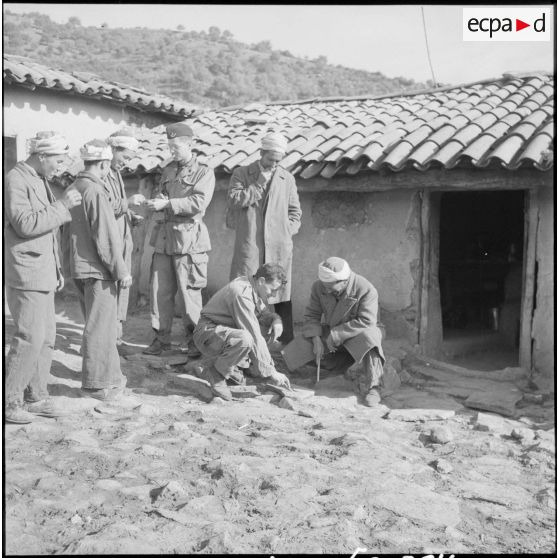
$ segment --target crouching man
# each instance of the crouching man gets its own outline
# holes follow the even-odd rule
[[[205,368],[204,376],[210,383],[215,395],[226,400],[233,398],[225,380],[238,374],[238,365],[250,360],[249,373],[254,376],[266,378],[268,382],[278,386],[290,388],[289,380],[285,375],[277,372],[264,335],[269,336],[268,342],[276,341],[283,331],[281,318],[269,310],[266,304],[284,285],[286,278],[284,269],[278,264],[263,264],[253,276],[242,276],[235,279],[214,294],[202,310],[199,321],[194,330],[193,337],[194,343],[204,357],[211,357],[209,366]]]
[[[320,360],[325,353],[337,353],[346,363],[351,365],[347,372],[366,406],[373,407],[381,403],[380,390],[385,360],[381,345],[381,332],[377,326],[378,296],[376,289],[364,278],[352,272],[347,262],[341,258],[330,257],[319,265],[318,274],[319,280],[312,285],[310,300],[304,315],[303,337],[299,337],[287,345],[282,352],[289,369],[293,370],[313,359]]]

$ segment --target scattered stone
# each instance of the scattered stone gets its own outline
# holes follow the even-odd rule
[[[151,445],[145,444],[140,447],[139,450],[146,455],[154,457],[164,457],[166,452],[161,448],[156,447]]]
[[[554,509],[556,505],[556,497],[555,492],[548,488],[546,488],[539,491],[535,496],[538,503],[544,506]]]
[[[169,383],[184,390],[189,393],[198,397],[205,402],[210,402],[215,398],[210,385],[207,381],[189,374],[177,374],[179,375],[171,374],[169,378]],[[220,399],[219,397],[214,399]]]
[[[447,461],[443,459],[438,459],[433,462],[434,466],[437,471],[443,474],[447,474],[453,471],[453,468],[451,464]]]
[[[291,399],[288,397],[284,397],[279,401],[278,406],[284,409],[292,410],[293,411],[297,410],[295,406],[295,402]]]
[[[190,432],[190,427],[188,423],[184,422],[174,422],[173,424],[169,426],[169,430],[171,431],[178,432]]]
[[[176,356],[171,356],[164,359],[165,364],[172,367],[173,366],[183,365],[188,363],[191,359],[186,355],[174,355]]]
[[[160,409],[157,407],[148,404],[142,403],[142,404],[138,406],[135,410],[142,416],[159,416],[160,414]]]
[[[535,436],[534,432],[530,429],[526,428],[520,428],[514,428],[511,432],[511,437],[524,443],[530,443],[534,441]]]
[[[522,400],[523,401],[530,403],[539,404],[543,402],[543,398],[544,398],[543,394],[537,394],[525,393]]]
[[[350,432],[338,437],[331,439],[329,443],[333,445],[342,446],[350,446],[363,441],[372,444],[370,439],[364,435]]]
[[[137,498],[143,500],[151,500],[150,494],[151,490],[155,487],[153,485],[147,484],[148,485],[143,485],[128,487],[119,488],[119,492],[125,495]]]
[[[494,415],[482,413],[478,413],[476,418],[475,425],[476,430],[483,431],[490,431],[499,433],[503,433],[506,431],[511,431],[511,430],[503,418],[497,415]]]
[[[277,394],[273,393],[265,393],[267,394],[262,394],[258,396],[258,400],[265,401],[263,402],[271,403],[275,404],[278,403],[281,397]]]
[[[430,431],[430,436],[431,440],[435,443],[445,444],[451,442],[454,438],[453,434],[449,428],[442,426],[435,426]]]
[[[365,519],[368,515],[364,506],[362,505],[358,505],[354,511],[352,516],[355,521],[361,521]]]
[[[493,391],[481,392],[479,391],[472,394],[464,401],[464,405],[470,408],[483,410],[500,414],[506,416],[515,417],[517,411],[515,407],[516,403],[522,398],[522,393],[516,388],[505,391],[501,389]]]
[[[76,443],[80,445],[91,447],[99,447],[99,441],[95,438],[89,433],[85,431],[81,430],[76,430],[68,433],[64,436],[64,440]]]
[[[304,417],[313,419],[316,417],[311,413],[310,413],[307,411],[301,409],[299,410],[298,410],[297,414]]]
[[[105,490],[111,491],[116,490],[122,487],[121,483],[115,480],[111,479],[99,479],[95,484],[96,487],[100,489]]]
[[[411,383],[412,377],[407,370],[403,369],[399,374],[400,379],[402,384],[407,384]]]
[[[72,524],[79,525],[83,524],[83,519],[77,514],[75,514],[75,515],[71,517],[70,521]]]
[[[539,429],[535,431],[535,435],[536,439],[546,440],[550,442],[551,442],[556,439],[555,438],[555,429],[547,430],[543,430]]]
[[[232,394],[233,398],[237,399],[254,398],[260,395],[256,386],[252,385],[238,385],[234,386],[230,386],[229,388]]]
[[[167,492],[174,495],[181,496],[185,495],[186,491],[182,485],[176,481],[172,480],[165,485],[165,492]]]
[[[395,410],[390,410],[384,418],[388,418],[392,420],[397,420],[409,422],[436,420],[446,420],[455,416],[455,411],[451,410],[427,409],[393,409]]]

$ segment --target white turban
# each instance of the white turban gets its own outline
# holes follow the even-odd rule
[[[325,282],[333,282],[347,280],[350,276],[351,271],[347,262],[343,259],[336,257],[331,257],[319,264],[318,275],[319,280]]]
[[[38,132],[35,137],[29,140],[29,153],[33,154],[60,155],[69,153],[69,147],[66,138],[56,132],[48,131],[46,132]]]
[[[113,156],[110,148],[104,141],[100,140],[92,140],[84,145],[80,150],[81,159],[85,161],[89,161],[112,160]]]
[[[274,151],[283,153],[286,153],[287,143],[287,139],[282,134],[278,133],[270,133],[263,137],[261,144],[261,149],[264,150]]]
[[[113,147],[118,147],[131,150],[136,152],[139,146],[139,142],[132,134],[126,130],[121,130],[110,135],[106,142]]]

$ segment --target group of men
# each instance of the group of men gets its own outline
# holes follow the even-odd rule
[[[64,276],[71,277],[77,289],[85,322],[82,344],[82,396],[105,400],[116,400],[123,392],[127,381],[120,368],[120,355],[128,351],[122,336],[132,278],[131,267],[132,242],[131,227],[143,218],[133,211],[140,206],[147,208],[154,222],[150,243],[154,250],[151,271],[151,325],[156,336],[143,353],[157,356],[171,348],[171,332],[177,292],[185,333],[183,348],[192,359],[203,355],[203,377],[208,380],[216,396],[231,400],[230,382],[243,382],[245,374],[265,378],[268,383],[290,389],[288,377],[277,371],[269,345],[279,346],[290,371],[309,361],[333,357],[349,366],[348,373],[367,406],[378,404],[384,357],[377,322],[378,295],[369,281],[351,271],[347,262],[339,258],[329,258],[320,264],[306,312],[302,338],[293,339],[291,292],[292,238],[301,226],[301,210],[294,177],[279,164],[287,150],[287,141],[280,133],[270,133],[262,139],[259,161],[234,170],[228,191],[227,226],[236,230],[230,281],[203,306],[201,290],[207,285],[208,253],[211,249],[209,233],[203,218],[214,193],[215,173],[192,153],[194,131],[184,122],[168,125],[166,131],[172,162],[166,165],[151,200],[139,194],[127,198],[120,171],[140,145],[129,128],[117,131],[106,140],[90,140],[80,150],[84,169],[56,201],[48,181],[62,170],[69,148],[65,139],[55,132],[40,132],[30,142],[29,157],[8,173],[4,194],[6,295],[15,328],[6,363],[4,420],[20,424],[32,421],[35,415],[54,417],[62,414],[48,394],[47,387],[56,333],[54,292],[64,287]]]

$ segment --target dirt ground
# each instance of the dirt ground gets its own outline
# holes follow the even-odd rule
[[[341,374],[323,369],[321,382],[315,386],[312,369],[290,377],[295,391],[288,400],[257,385],[238,392],[238,398],[229,403],[216,398],[208,404],[187,393],[176,379],[185,371],[170,357],[144,359],[139,353],[152,339],[146,311],[130,317],[124,333],[139,354],[120,360],[130,388],[120,402],[109,404],[79,397],[81,361],[79,353],[83,323],[75,298],[58,299],[58,327],[50,390],[69,415],[56,419],[38,418],[32,425],[5,425],[5,528],[6,554],[279,553],[352,553],[359,547],[369,553],[550,553],[556,551],[554,397],[540,392],[517,370],[463,374],[409,356],[398,343],[385,343],[389,361],[403,383],[376,410],[362,406]],[[6,317],[6,343],[13,332],[11,319]]]

